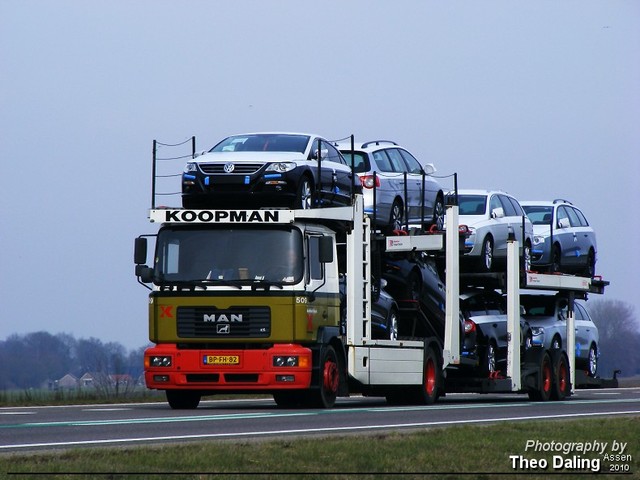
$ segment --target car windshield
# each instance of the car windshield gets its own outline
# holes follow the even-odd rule
[[[161,230],[157,239],[155,268],[158,284],[185,283],[205,283],[245,281],[267,281],[281,283],[296,283],[302,279],[303,259],[302,234],[298,229],[276,228],[270,230],[234,227],[204,229],[200,228],[177,228],[169,227]]]
[[[552,219],[553,207],[549,206],[542,206],[524,205],[522,207],[530,220],[535,225],[551,225]]]
[[[251,134],[249,135],[239,135],[231,136],[225,139],[212,148],[209,152],[235,152],[239,151],[256,152],[260,151],[281,152],[294,152],[305,153],[310,137],[305,135],[285,134]]]
[[[486,203],[487,195],[463,195],[458,195],[459,211],[460,215],[484,215],[486,212]]]

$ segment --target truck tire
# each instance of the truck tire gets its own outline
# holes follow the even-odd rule
[[[534,389],[528,392],[529,398],[534,401],[548,401],[551,397],[554,376],[553,373],[553,367],[551,358],[548,352],[544,352],[540,360],[537,385]]]
[[[309,394],[310,405],[319,408],[332,408],[335,404],[340,384],[340,376],[339,365],[336,353],[334,349],[331,345],[327,345],[320,351],[319,376],[319,381],[316,389],[310,391]]]
[[[304,403],[305,395],[306,391],[293,390],[289,391],[285,391],[277,392],[273,393],[273,397],[278,407],[283,408],[294,408],[302,406]]]
[[[553,362],[553,381],[551,395],[551,399],[560,401],[571,395],[570,370],[569,361],[565,352],[557,352],[552,356]]]
[[[425,351],[423,377],[422,385],[416,390],[416,394],[414,395],[415,403],[422,405],[429,405],[435,403],[439,395],[439,391],[441,382],[441,371],[436,353],[432,347],[428,346]]]
[[[193,409],[197,408],[201,399],[201,395],[199,392],[191,391],[166,390],[166,397],[169,404],[172,409]]]

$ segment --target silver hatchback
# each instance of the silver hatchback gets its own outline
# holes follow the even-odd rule
[[[356,143],[352,152],[350,143],[340,143],[336,145],[345,158],[347,164],[351,165],[353,154],[354,170],[359,177],[363,190],[365,212],[375,219],[375,226],[387,230],[401,230],[405,224],[434,225],[442,231],[444,220],[444,196],[442,187],[432,175],[436,170],[433,164],[422,165],[408,150],[391,141],[379,140],[363,143]]]

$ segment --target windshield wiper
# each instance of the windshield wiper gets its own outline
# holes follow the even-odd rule
[[[181,287],[194,289],[199,288],[205,289],[207,285],[219,285],[230,286],[238,289],[242,289],[243,282],[246,285],[246,281],[238,280],[240,281],[235,281],[219,279],[201,279],[203,280],[175,281],[163,281],[158,283],[159,286],[182,288]]]
[[[276,282],[267,280],[263,280],[257,279],[259,280],[253,280],[251,284],[251,288],[252,290],[256,290],[259,288],[263,288],[268,291],[271,287],[275,287],[283,290],[283,286],[280,282]]]

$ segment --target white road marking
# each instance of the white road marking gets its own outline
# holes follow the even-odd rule
[[[112,439],[41,443],[10,445],[0,445],[0,449],[10,449],[84,445],[119,444],[140,442],[185,440],[242,437],[268,436],[272,435],[322,433],[330,432],[376,430],[402,428],[412,428],[468,424],[497,423],[512,421],[519,421],[549,419],[623,415],[640,415],[640,410],[622,412],[609,412],[564,414],[560,415],[530,416],[502,418],[491,418],[468,420],[427,422],[380,425],[372,426],[364,425],[360,426],[328,427],[301,429],[258,431],[235,433],[228,433],[148,437]]]

